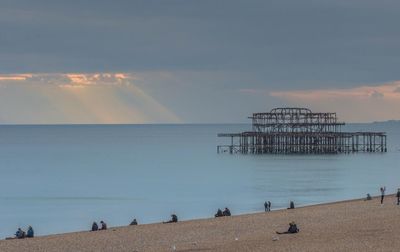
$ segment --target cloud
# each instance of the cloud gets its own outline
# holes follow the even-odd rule
[[[174,123],[181,122],[180,118],[173,112],[151,96],[144,90],[133,83],[136,78],[133,73],[62,73],[58,74],[48,73],[40,74],[26,74],[0,75],[0,82],[2,86],[0,94],[0,113],[1,123],[31,124],[88,123],[92,124],[105,123],[109,124],[122,123]]]
[[[123,73],[94,73],[90,74],[80,73],[70,73],[62,75],[69,79],[72,85],[116,85],[121,84],[125,80],[132,80],[134,79],[132,75],[131,74]]]
[[[400,98],[400,95],[393,91],[400,88],[400,81],[394,81],[396,82],[386,83],[381,85],[373,86],[364,86],[352,88],[332,89],[324,89],[304,90],[282,91],[275,91],[269,92],[269,95],[286,99],[291,100],[291,99],[296,100],[296,99],[303,100],[314,100],[351,98],[352,99],[363,99],[387,97],[388,98]]]
[[[384,97],[384,94],[379,92],[375,90],[370,94],[371,98],[374,98],[379,99]]]
[[[20,82],[27,81],[31,84],[45,85],[46,84],[55,84],[61,87],[80,87],[88,85],[125,85],[129,84],[129,82],[138,79],[131,73],[31,73],[27,74],[0,74],[0,83],[8,82],[10,84],[14,81]]]
[[[349,121],[362,121],[387,120],[400,118],[400,92],[395,91],[400,89],[400,81],[393,81],[395,82],[385,83],[380,85],[370,86],[365,86],[343,89],[326,89],[304,90],[278,91],[268,93],[270,96],[279,98],[292,105],[299,105],[309,107],[318,110],[336,111],[345,119]]]
[[[32,74],[4,74],[0,75],[0,82],[3,81],[23,81],[27,79],[32,77]]]

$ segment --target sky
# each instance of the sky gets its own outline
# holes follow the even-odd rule
[[[0,0],[0,124],[158,123],[226,123],[247,122],[252,112],[267,112],[275,107],[294,106],[307,107],[317,112],[337,112],[340,120],[351,122],[364,122],[400,119],[400,14],[400,0],[279,0],[275,1],[263,0],[140,0],[90,1],[80,0],[60,1],[54,0],[18,1]]]

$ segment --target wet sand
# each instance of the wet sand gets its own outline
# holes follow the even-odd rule
[[[31,239],[15,240],[0,240],[0,251],[72,251],[76,252],[83,251],[194,251],[400,251],[400,206],[396,205],[396,198],[391,195],[385,197],[385,202],[381,206],[379,198],[374,198],[370,201],[358,200],[347,201],[303,207],[290,210],[279,210],[266,213],[249,214],[236,216],[186,221],[170,224],[155,224],[110,228],[106,231],[88,232],[81,232],[44,236]],[[286,231],[290,221],[295,221],[300,229],[300,233],[277,235],[274,231]]]

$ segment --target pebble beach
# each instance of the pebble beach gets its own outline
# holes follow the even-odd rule
[[[102,251],[191,251],[353,251],[398,251],[400,244],[398,227],[400,226],[400,206],[396,205],[397,200],[393,194],[385,197],[384,205],[380,205],[380,198],[376,197],[368,201],[362,199],[287,209],[267,212],[226,217],[184,221],[176,223],[166,224],[158,223],[134,226],[112,227],[104,231],[89,232],[89,231],[53,235],[17,240],[0,240],[0,251],[18,252],[25,251],[63,251],[67,252]],[[300,233],[276,235],[276,231],[286,231],[290,221],[295,221],[300,229]]]

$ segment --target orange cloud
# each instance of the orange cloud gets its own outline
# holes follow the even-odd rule
[[[0,75],[0,81],[23,81],[29,79],[27,78],[32,78],[32,74],[15,74],[13,75],[4,74]]]
[[[352,88],[334,89],[303,90],[283,91],[268,92],[270,96],[279,98],[294,106],[305,106],[317,111],[336,111],[344,120],[351,121],[370,121],[381,120],[400,119],[400,91],[400,81],[393,81],[395,82],[385,83],[380,85],[370,86],[364,86]]]
[[[67,85],[113,85],[121,84],[123,80],[134,79],[131,74],[123,73],[68,73],[63,75],[71,82]]]
[[[308,90],[282,91],[270,92],[269,95],[276,97],[284,98],[290,100],[294,99],[305,100],[336,99],[348,98],[357,99],[365,99],[381,97],[398,99],[400,97],[400,93],[395,91],[400,89],[400,81],[396,81],[394,82],[376,86],[365,86],[353,88],[345,89],[330,89],[312,90]]]

